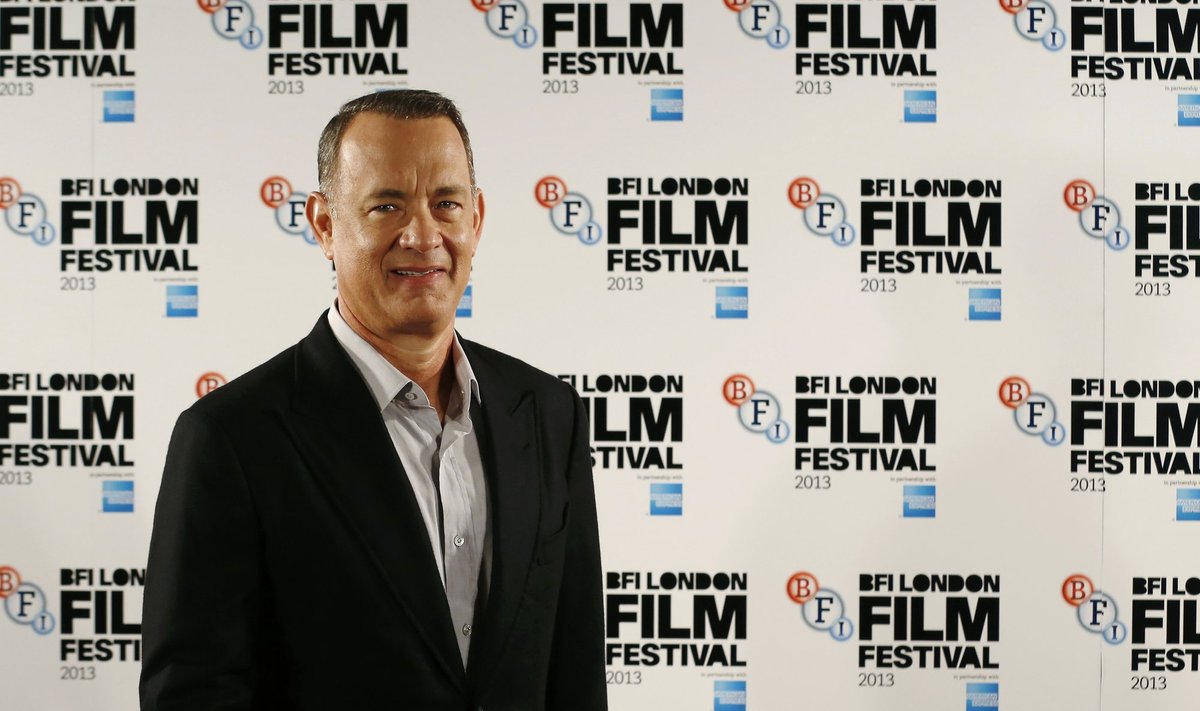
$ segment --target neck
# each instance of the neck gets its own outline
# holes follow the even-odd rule
[[[444,421],[445,412],[454,382],[454,372],[451,350],[454,334],[452,323],[440,331],[430,334],[382,334],[374,332],[361,322],[343,300],[338,299],[338,312],[354,332],[365,340],[392,365],[418,385],[426,394],[440,419]]]

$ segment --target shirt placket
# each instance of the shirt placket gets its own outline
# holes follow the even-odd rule
[[[458,633],[460,652],[465,663],[471,637],[478,582],[478,541],[472,526],[472,502],[467,494],[460,442],[465,432],[457,421],[448,421],[442,436],[443,441],[439,452],[440,492],[445,516],[443,549],[445,561],[447,594],[453,622]]]

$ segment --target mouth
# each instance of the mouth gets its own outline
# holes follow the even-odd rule
[[[426,277],[435,274],[444,272],[442,268],[432,267],[425,269],[396,269],[390,270],[390,273],[402,277]]]

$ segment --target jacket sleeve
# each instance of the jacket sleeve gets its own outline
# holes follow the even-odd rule
[[[219,425],[205,415],[189,410],[179,417],[170,442],[154,518],[144,593],[143,616],[143,663],[139,688],[142,711],[196,710],[229,711],[254,708],[258,673],[256,645],[261,573],[261,544],[247,483],[232,444]]]
[[[568,462],[569,529],[567,533],[564,568],[558,603],[546,696],[546,711],[603,711],[607,709],[607,692],[604,663],[603,584],[596,508],[589,443],[587,414],[579,395],[573,392],[575,415]]]

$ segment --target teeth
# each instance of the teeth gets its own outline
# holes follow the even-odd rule
[[[394,272],[400,275],[407,276],[423,276],[432,273],[437,270],[433,269],[428,269],[430,270],[419,271],[394,270]]]

